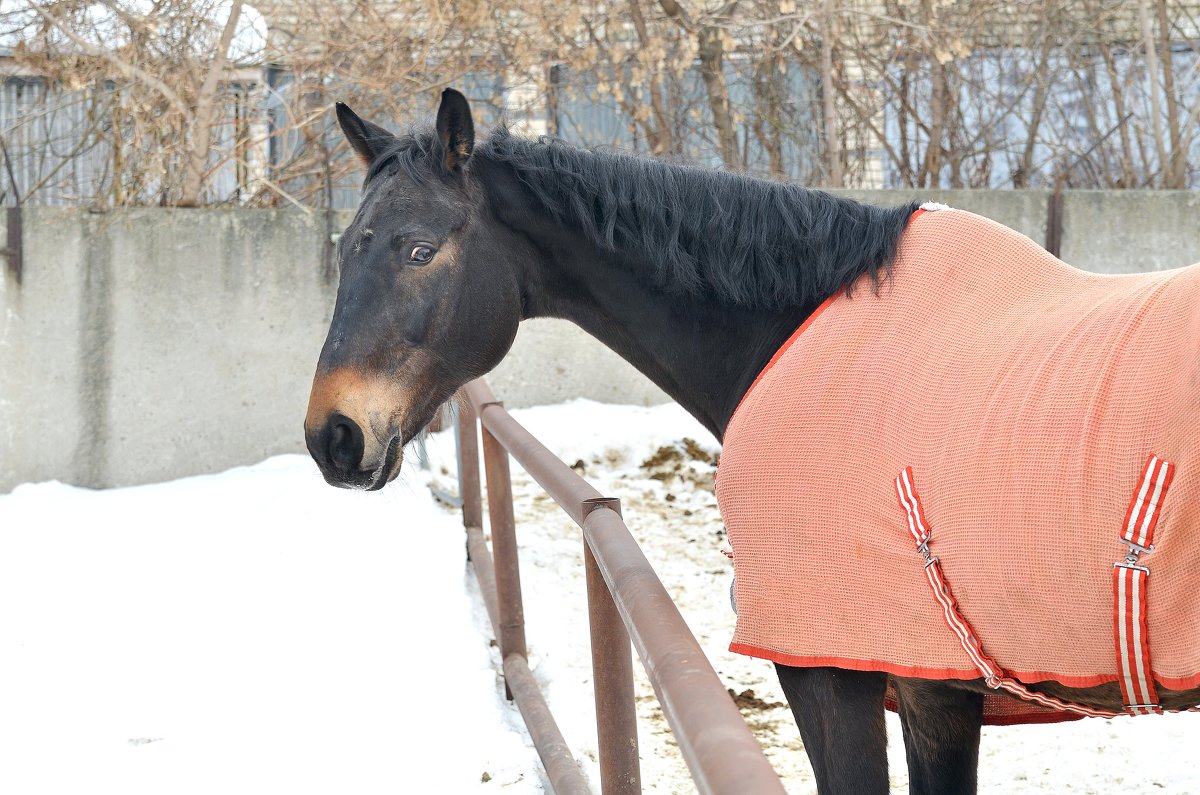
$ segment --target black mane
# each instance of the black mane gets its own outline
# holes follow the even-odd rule
[[[795,185],[624,154],[590,151],[554,139],[524,140],[500,128],[475,150],[473,155],[510,166],[544,212],[606,250],[625,253],[652,264],[654,281],[669,292],[708,293],[722,301],[748,307],[775,309],[811,305],[844,287],[849,288],[865,273],[877,285],[890,268],[898,240],[916,206],[913,202],[897,208],[881,208]],[[415,133],[402,139],[371,166],[370,177],[393,159],[413,179],[424,180],[443,172],[440,141],[430,133]]]

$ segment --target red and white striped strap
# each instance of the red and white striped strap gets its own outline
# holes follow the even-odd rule
[[[1147,592],[1149,569],[1139,563],[1140,555],[1152,553],[1154,531],[1158,522],[1164,497],[1174,475],[1174,465],[1151,454],[1147,461],[1126,515],[1120,539],[1129,549],[1128,555],[1113,564],[1114,608],[1114,634],[1120,687],[1127,712],[1134,715],[1161,713],[1150,665],[1147,616]]]
[[[907,467],[896,478],[895,484],[898,501],[907,514],[909,530],[917,544],[917,551],[925,557],[924,572],[934,596],[940,606],[947,625],[957,637],[963,649],[976,667],[983,675],[988,688],[1005,691],[1013,695],[1049,708],[1095,717],[1113,717],[1122,714],[1071,703],[1030,690],[1007,674],[983,649],[975,633],[960,612],[958,605],[944,577],[938,558],[931,555],[928,545],[931,533],[920,498],[915,488],[911,467]]]
[[[1126,514],[1123,530],[1120,537],[1122,541],[1144,552],[1153,552],[1153,535],[1159,519],[1162,501],[1174,475],[1175,465],[1159,458],[1154,454],[1150,454]]]

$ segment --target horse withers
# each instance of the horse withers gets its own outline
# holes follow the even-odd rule
[[[1119,278],[1085,275],[1049,257],[1016,233],[967,213],[905,206],[886,210],[801,187],[493,132],[477,144],[468,102],[447,89],[433,129],[396,137],[338,104],[339,125],[367,169],[358,215],[338,241],[340,284],[329,334],[319,360],[305,426],[308,448],[330,484],[377,490],[397,475],[404,446],[460,386],[499,364],[525,317],[565,317],[599,339],[658,384],[725,444],[717,491],[733,544],[739,614],[734,649],[774,661],[822,793],[887,793],[885,704],[900,713],[913,793],[973,793],[981,724],[1181,709],[1200,703],[1200,582],[1192,575],[1200,483],[1200,269]]]

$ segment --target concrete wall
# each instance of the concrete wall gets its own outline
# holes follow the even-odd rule
[[[1200,261],[1200,191],[1115,192],[1101,191],[1077,191],[1065,195],[1063,209],[1064,233],[1061,250],[1061,259],[1081,267],[1102,272],[1121,273],[1171,269]]]
[[[1063,233],[1060,255],[1063,260],[1078,267],[1102,273],[1127,273],[1175,268],[1200,261],[1200,191],[1067,191],[1063,197]],[[1042,243],[1046,240],[1046,219],[1051,196],[1048,191],[992,191],[958,190],[912,192],[900,191],[864,191],[844,190],[837,193],[875,204],[894,206],[910,201],[937,201],[994,219]]]
[[[90,487],[128,484],[220,469],[296,448],[312,370],[328,322],[335,285],[323,276],[320,255],[325,218],[296,211],[190,210],[139,209],[100,214],[75,209],[26,208],[24,228],[24,272],[20,285],[7,276],[2,297],[5,312],[0,342],[0,491],[23,481],[54,478]]]
[[[194,210],[136,209],[94,214],[82,209],[33,207],[24,209],[24,271],[20,284],[6,271],[0,286],[0,494],[22,482],[55,479],[90,487],[136,484],[219,470],[280,453],[303,451],[302,423],[315,363],[330,320],[337,279],[323,276],[324,215],[293,210],[198,209]],[[559,401],[582,395],[601,400],[647,403],[662,402],[667,397],[631,367],[569,323],[542,321],[528,324],[492,383],[510,406]],[[352,216],[342,212],[334,227],[341,229]]]
[[[21,482],[55,479],[95,488],[159,480],[251,463],[271,454],[303,451],[301,426],[313,369],[329,319],[336,283],[322,273],[321,243],[325,235],[325,216],[294,210],[125,210],[99,214],[77,209],[26,208],[24,226],[24,274],[20,284],[6,271],[0,287],[0,494]],[[1065,196],[1063,258],[1079,266],[1109,273],[1181,266],[1200,259],[1200,194],[1076,192]],[[582,397],[615,402],[655,403],[667,397],[614,354],[561,320],[524,323],[511,354],[490,377],[497,394],[512,407]],[[995,218],[1041,241],[1045,234],[1047,193],[952,191],[917,195],[900,192],[846,192],[881,205],[933,199]]]

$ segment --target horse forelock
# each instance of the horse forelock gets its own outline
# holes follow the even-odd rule
[[[432,130],[415,128],[404,135],[398,136],[391,145],[376,155],[368,168],[364,181],[364,186],[369,185],[388,165],[394,165],[410,179],[420,184],[426,184],[446,175],[444,147]]]

